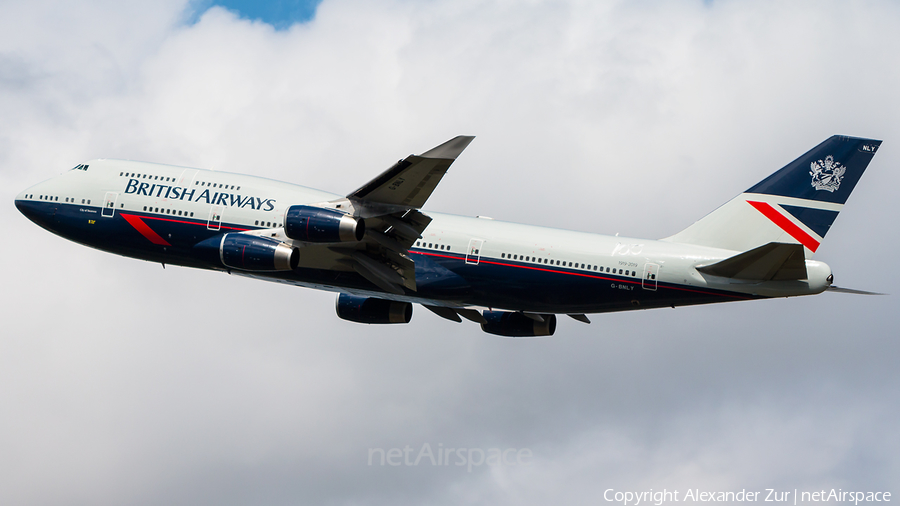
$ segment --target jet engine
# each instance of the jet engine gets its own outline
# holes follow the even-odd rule
[[[286,235],[293,239],[306,242],[323,243],[356,242],[361,241],[365,233],[365,223],[363,219],[354,217],[334,210],[302,205],[290,206],[285,216],[284,230]]]
[[[508,337],[540,337],[553,335],[556,327],[556,316],[552,314],[542,314],[543,322],[530,318],[518,312],[484,311],[483,316],[487,321],[481,325],[483,331],[492,334]]]
[[[402,302],[373,298],[355,296],[341,293],[338,297],[336,303],[336,313],[342,319],[360,323],[371,324],[409,323],[412,315],[412,303]]]
[[[299,263],[299,251],[282,242],[263,237],[237,233],[228,233],[208,239],[197,244],[194,248],[195,254],[213,263],[219,263],[230,268],[249,271],[288,271],[296,268]]]

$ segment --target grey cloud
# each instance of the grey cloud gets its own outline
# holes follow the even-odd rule
[[[75,245],[40,230],[8,205],[0,211],[8,230],[0,351],[0,502],[14,504],[245,504],[600,503],[605,488],[895,488],[898,464],[896,298],[824,294],[816,297],[595,316],[590,327],[565,318],[552,339],[517,341],[490,337],[471,324],[451,324],[421,309],[407,327],[365,327],[336,319],[332,294],[129,260]],[[397,159],[463,133],[479,136],[447,175],[426,209],[638,237],[661,237],[674,233],[835,132],[881,138],[886,141],[816,257],[832,265],[838,285],[889,292],[897,280],[889,255],[899,247],[892,218],[898,76],[890,61],[900,45],[895,4],[697,2],[661,5],[608,2],[536,3],[324,1],[314,21],[280,32],[214,8],[192,25],[183,24],[186,4],[86,3],[80,6],[39,3],[0,6],[0,78],[6,91],[0,95],[0,174],[7,203],[22,189],[96,156],[119,157],[251,173],[347,193]],[[367,466],[367,449],[424,445],[460,448],[531,448],[531,465],[475,468]],[[83,26],[84,38],[73,39],[69,26]]]

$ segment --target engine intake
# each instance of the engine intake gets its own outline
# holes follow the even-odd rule
[[[306,242],[321,243],[356,242],[361,241],[365,233],[365,223],[363,219],[354,217],[334,210],[302,205],[290,206],[285,216],[285,234],[292,239]]]
[[[341,319],[366,324],[380,324],[409,323],[412,315],[412,303],[402,302],[373,298],[355,296],[341,293],[338,297],[336,303],[336,312]]]
[[[554,334],[556,326],[556,316],[552,314],[542,314],[544,321],[540,322],[516,312],[490,311],[484,311],[483,315],[487,322],[481,324],[482,330],[488,333],[508,337],[535,337],[550,336]]]
[[[237,233],[228,233],[208,239],[197,244],[194,248],[194,253],[212,263],[219,263],[230,268],[249,271],[286,271],[295,269],[299,263],[299,251],[282,242],[263,237]]]

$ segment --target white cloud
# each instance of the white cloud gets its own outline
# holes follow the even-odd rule
[[[332,502],[387,503],[498,503],[598,502],[605,487],[642,487],[893,486],[899,443],[889,422],[898,415],[894,298],[834,296],[596,316],[591,326],[562,320],[556,338],[533,341],[505,341],[419,310],[408,327],[363,327],[333,316],[333,295],[119,258],[66,242],[35,227],[8,205],[2,213],[8,226],[0,353],[1,502],[37,504]],[[396,160],[460,134],[478,135],[430,200],[427,209],[609,233],[660,238],[681,228],[835,132],[887,140],[820,251],[842,285],[885,291],[898,279],[884,254],[898,247],[890,210],[900,75],[890,61],[900,47],[895,3],[781,2],[374,2],[325,0],[313,21],[282,32],[213,7],[194,25],[185,25],[187,3],[8,3],[0,6],[0,171],[7,198],[86,159],[103,156],[191,165],[272,177],[340,193],[351,191]],[[532,467],[476,470],[368,467],[366,449],[426,443],[462,447],[529,447],[536,453]]]

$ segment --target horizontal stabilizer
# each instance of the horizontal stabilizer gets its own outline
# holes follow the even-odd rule
[[[766,281],[773,280],[792,280],[807,279],[807,274],[803,246],[799,244],[779,243],[772,242],[710,265],[696,267],[699,272],[733,279]]]
[[[885,295],[887,294],[854,289],[832,286],[827,287],[827,291],[842,293],[856,294],[863,295]]]

